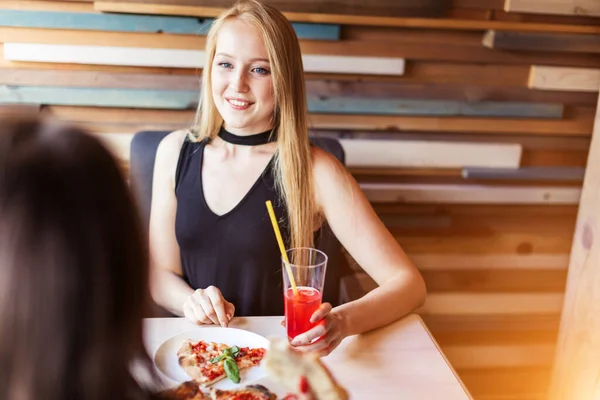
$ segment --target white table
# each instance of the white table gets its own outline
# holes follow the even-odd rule
[[[383,328],[364,334],[346,338],[335,351],[323,359],[341,385],[347,389],[353,399],[395,399],[410,400],[414,399],[437,400],[471,399],[470,395],[447,361],[419,316],[413,314]],[[154,318],[144,320],[144,339],[147,350],[151,356],[163,341],[176,334],[193,329],[203,329],[182,318]],[[240,317],[233,319],[229,326],[254,332],[265,337],[276,336],[285,337],[285,330],[280,324],[283,317]]]

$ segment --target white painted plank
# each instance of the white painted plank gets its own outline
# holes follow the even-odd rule
[[[548,90],[580,91],[591,92],[598,92],[600,85],[600,69],[577,68],[559,67],[533,65],[530,69],[528,87],[533,89]]]
[[[205,61],[204,51],[200,50],[139,48],[127,47],[43,44],[25,43],[4,43],[4,59],[13,61],[65,63],[153,67],[190,68],[202,68]],[[303,63],[305,72],[333,73],[399,75],[404,74],[404,59],[398,58],[388,58],[312,55],[303,55]]]
[[[133,138],[134,134],[130,133],[118,133],[114,134],[108,133],[98,133],[100,134],[95,134],[108,149],[112,152],[114,156],[120,160],[124,161],[128,161],[130,157],[130,152],[131,142]]]
[[[454,184],[398,184],[376,183],[362,183],[361,187],[370,201],[375,202],[416,203],[479,204],[578,204],[581,191],[580,188],[564,187],[533,187],[511,186],[466,185]]]
[[[497,168],[519,168],[522,150],[521,144],[491,143],[454,143],[450,142],[390,140],[341,139],[340,142],[346,153],[346,164],[350,167],[410,167],[443,168],[484,167]]]
[[[600,16],[600,1],[596,0],[505,0],[504,10],[508,12],[536,13],[541,14],[574,15],[595,16]]]
[[[156,67],[191,68],[201,67],[205,61],[204,51],[195,50],[142,48],[97,46],[62,45],[48,44],[16,43],[4,43],[4,59],[13,61],[43,62],[85,64]]]
[[[431,293],[427,295],[425,304],[416,311],[420,314],[437,315],[501,315],[556,314],[561,312],[564,297],[564,293],[495,293],[491,294],[467,293]]]
[[[303,55],[303,62],[305,71],[338,73],[380,75],[403,75],[405,67],[405,60],[401,58],[367,57],[343,56]]]

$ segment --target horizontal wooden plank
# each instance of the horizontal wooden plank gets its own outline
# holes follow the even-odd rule
[[[378,99],[370,98],[366,99],[346,97],[325,97],[318,98],[310,96],[309,103],[312,107],[310,111],[324,113],[374,114],[378,115],[426,115],[449,116],[471,116],[504,117],[547,118],[561,118],[563,114],[563,106],[559,104],[543,104],[508,102],[459,102],[436,100],[406,99]]]
[[[95,134],[103,143],[113,154],[118,160],[128,162],[130,158],[130,154],[131,142],[133,138],[134,134]]]
[[[438,332],[435,336],[436,341],[442,346],[459,346],[472,345],[476,346],[499,345],[513,345],[536,344],[555,344],[558,337],[558,330],[553,329],[549,330],[537,329],[528,330],[512,331],[501,330],[449,331]]]
[[[24,115],[37,114],[40,109],[40,105],[35,104],[23,105],[0,104],[0,116],[17,116]]]
[[[527,171],[525,175],[529,175],[530,181],[538,181],[548,180],[552,168],[557,168],[557,175],[551,176],[555,181],[568,182],[580,182],[580,177],[581,169],[585,168],[587,162],[588,150],[528,150],[523,151],[522,162],[522,167],[527,168],[533,168],[531,175]],[[550,169],[545,172],[541,172],[539,168]],[[514,181],[524,180],[518,178],[510,180]],[[568,168],[560,173],[559,170],[563,168]],[[539,175],[540,180],[534,178]]]
[[[0,4],[0,9],[15,10],[46,11],[71,12],[86,12],[84,13],[94,12],[93,2],[79,2],[59,1],[37,0],[3,0]]]
[[[417,267],[423,271],[438,271],[471,270],[475,271],[486,270],[511,270],[515,269],[524,270],[540,270],[545,271],[549,270],[564,271],[568,268],[569,258],[569,254],[544,254],[535,253],[531,254],[519,255],[511,254],[411,254],[410,258]],[[509,209],[504,212],[510,212]]]
[[[582,181],[585,173],[585,168],[581,167],[531,167],[509,168],[465,167],[462,172],[463,179],[495,179],[504,180],[508,179],[513,180],[531,180],[560,181],[570,180],[577,181]]]
[[[506,0],[504,10],[511,12],[537,13],[544,14],[584,15],[589,16],[600,16],[600,4],[595,0],[553,0],[549,2],[544,0]]]
[[[195,91],[199,93],[201,77],[200,72],[196,75],[177,75],[153,73],[126,73],[89,70],[74,71],[39,69],[3,68],[0,74],[0,84],[16,86],[24,85],[31,86],[51,86],[74,87],[101,88],[128,89],[180,90]]]
[[[598,67],[600,57],[596,54],[573,54],[567,58],[556,52],[499,52],[479,46],[472,45],[419,42],[404,42],[355,40],[329,41],[299,40],[303,55],[319,55],[352,57],[373,57],[374,61],[380,58],[409,58],[413,60],[432,60],[462,62],[467,59],[472,62],[522,65],[537,64],[582,67]],[[127,32],[104,32],[79,30],[75,36],[72,30],[30,28],[0,27],[0,41],[12,43],[111,46],[199,51],[205,47],[205,36]]]
[[[483,45],[489,48],[500,50],[533,51],[548,51],[588,53],[600,53],[600,35],[559,34],[539,33],[503,32],[490,30],[485,33],[482,41]]]
[[[420,314],[451,315],[497,315],[514,314],[518,315],[537,314],[557,314],[561,312],[564,294],[560,293],[534,293],[520,294],[512,293],[506,294],[492,293],[479,294],[471,293],[429,293],[424,305],[416,311]]]
[[[462,253],[483,254],[496,253],[519,254],[546,253],[569,253],[572,242],[572,230],[568,232],[544,232],[540,230],[536,232],[496,232],[485,235],[470,235],[466,238],[459,234],[436,235],[415,233],[395,234],[395,237],[403,249],[410,254],[427,253],[435,253],[442,254],[449,253],[453,254],[458,252]]]
[[[556,103],[591,106],[596,105],[597,97],[594,93],[538,90],[532,90],[525,88],[468,86],[459,84],[431,83],[378,82],[354,80],[345,80],[337,75],[327,79],[307,79],[306,84],[307,95],[315,97],[351,97],[391,99],[424,99],[453,100],[473,102],[490,101],[501,101],[547,103]],[[99,71],[90,66],[88,70],[75,71],[15,68],[4,68],[0,76],[0,84],[15,85],[94,87],[133,89],[185,90],[200,90],[200,73],[181,75],[150,73],[128,73]],[[414,75],[414,64],[404,73]],[[464,74],[473,72],[465,67]]]
[[[492,10],[502,10],[504,6],[504,0],[453,0],[452,5],[455,8],[475,9]]]
[[[203,19],[188,17],[159,16],[103,13],[64,12],[48,11],[11,10],[0,8],[0,26],[13,27],[85,30],[161,33],[173,34],[206,35],[213,21],[212,18]],[[320,24],[292,23],[296,33],[299,39],[329,40],[339,40],[340,34],[340,26],[332,24]]]
[[[530,344],[526,345],[498,346],[491,345],[487,346],[447,346],[442,348],[443,352],[449,360],[454,369],[494,368],[511,368],[534,367],[547,367],[551,365],[553,360],[555,348],[555,344]]]
[[[496,118],[465,118],[455,117],[451,118],[423,117],[373,116],[362,116],[323,114],[313,114],[311,116],[312,128],[332,130],[385,131],[445,132],[464,133],[469,132],[506,134],[511,133],[523,134],[568,135],[590,136],[592,131],[593,119],[591,114],[575,118],[566,118],[556,121],[532,120],[526,119],[512,120]]]
[[[370,15],[416,15],[432,17],[445,15],[446,12],[451,5],[451,0],[424,0],[416,3],[410,0],[397,0],[393,2],[386,0],[375,0],[368,4],[358,3],[346,3],[340,4],[336,3],[316,4],[311,0],[264,0],[264,3],[283,11],[303,12],[312,13],[322,13]],[[136,3],[193,6],[199,5],[196,0],[122,0],[123,3]],[[222,9],[230,7],[231,3],[227,0],[204,0],[202,3],[203,6]]]
[[[346,165],[350,167],[365,166],[406,167],[455,168],[469,165],[478,166],[516,168],[520,165],[521,146],[513,144],[492,144],[458,143],[423,141],[375,140],[351,139],[339,140],[346,153]]]
[[[565,289],[567,270],[532,270],[514,269],[492,270],[465,270],[461,269],[437,271],[420,269],[429,294],[439,293],[484,294],[516,294],[559,293]],[[359,272],[352,277],[361,293],[366,293],[374,289],[379,285],[367,274],[363,272]]]
[[[82,107],[60,106],[45,106],[42,111],[60,120],[74,122],[103,122],[116,125],[121,124],[135,124],[152,123],[169,124],[183,128],[190,124],[195,114],[193,110],[152,110],[138,109],[132,110],[116,108]],[[133,131],[123,131],[123,133],[136,133]],[[120,132],[116,130],[112,132]]]
[[[70,64],[54,63],[32,62],[27,62],[11,61],[4,58],[4,43],[0,43],[0,69],[44,70],[57,71],[77,71],[75,72],[87,71],[135,74],[153,74],[176,75],[192,75],[197,76],[200,71],[196,68],[189,69],[181,68],[140,67],[130,66],[97,65],[93,66],[84,64]]]
[[[56,105],[110,107],[141,108],[168,109],[193,109],[197,106],[198,91],[173,91],[145,90],[141,89],[131,90],[96,88],[51,87],[45,86],[14,86],[0,85],[0,103],[29,104],[34,103]]]
[[[447,133],[427,132],[411,133],[413,132],[377,132],[355,131],[336,131],[312,130],[312,134],[324,137],[332,137],[340,139],[405,140],[442,141],[450,141],[482,143],[518,143],[527,151],[536,151],[545,152],[555,150],[581,152],[588,152],[590,144],[590,138],[580,137],[540,136],[535,136],[524,134],[504,135],[500,134],[494,135],[482,135],[476,132],[470,133],[455,133],[451,135]]]
[[[202,68],[205,61],[205,53],[201,50],[146,48],[120,47],[114,46],[91,46],[55,44],[16,43],[4,42],[4,58],[11,61],[69,63],[104,65],[187,68]],[[308,72],[349,73],[364,73],[390,75],[402,75],[404,71],[404,60],[400,58],[358,57],[336,55],[332,56],[305,54],[303,58],[304,70]]]
[[[309,111],[316,113],[328,113],[389,115],[482,116],[489,116],[551,118],[561,118],[563,106],[550,104],[529,104],[505,102],[484,102],[472,104],[461,102],[408,99],[404,100],[378,99],[365,99],[345,97],[332,97],[321,99],[310,96],[307,98]],[[160,90],[69,87],[37,86],[5,86],[0,86],[0,102],[11,103],[35,103],[55,105],[66,105],[168,109],[185,109],[196,108],[198,100],[198,90]],[[382,142],[370,142],[370,146],[386,145]],[[488,145],[474,145],[483,151]],[[506,164],[496,164],[492,163],[484,165],[507,166]],[[432,144],[422,143],[421,146],[432,146]],[[507,145],[501,145],[499,149],[507,148]],[[515,168],[515,162],[508,165]],[[473,166],[482,165],[477,163]]]
[[[420,271],[426,282],[428,293],[447,292],[476,293],[554,293],[564,291],[566,283],[567,270],[525,270],[521,269],[485,270],[464,270],[459,269],[444,271]]]
[[[532,135],[537,134],[562,136],[569,135],[590,136],[593,124],[593,111],[579,116],[566,116],[563,120],[554,121],[523,119],[516,119],[440,117],[373,116],[363,116],[328,114],[310,114],[310,120],[314,131],[337,130],[353,130],[364,132],[381,130],[390,133],[394,131],[410,133],[414,135],[409,137],[419,140],[424,135],[415,135],[416,132],[431,132],[459,134],[470,132],[477,133],[480,138],[485,133]],[[114,132],[133,133],[136,125],[142,124],[151,127],[166,125],[166,129],[179,129],[191,121],[194,114],[190,111],[152,110],[122,110],[109,108],[77,107],[49,108],[65,120],[97,122],[97,128],[109,133]],[[103,128],[101,123],[110,123],[111,128]],[[438,140],[444,140],[445,135],[440,135]],[[546,135],[543,140],[551,140]],[[368,133],[377,135],[376,131]]]
[[[72,45],[54,44],[16,43],[4,42],[4,59],[12,61],[66,63],[129,66],[187,68],[201,68],[205,60],[205,51],[197,50],[146,48]]]
[[[473,86],[471,83],[457,84],[445,82],[427,83],[408,83],[414,73],[415,65],[408,63],[402,82],[389,82],[347,81],[336,79],[312,79],[305,81],[308,94],[321,97],[336,96],[356,96],[368,98],[397,98],[462,100],[471,102],[492,101],[556,103],[579,105],[595,105],[598,97],[592,93],[540,90],[526,89],[524,83],[522,89],[502,84],[496,87],[482,87],[479,83]],[[471,72],[465,68],[464,72],[466,77]]]
[[[533,65],[531,67],[528,85],[530,88],[544,90],[574,90],[592,92],[598,92],[600,85],[600,69],[567,68]]]
[[[551,367],[521,367],[501,368],[483,369],[479,368],[471,369],[462,369],[458,371],[460,377],[474,398],[481,400],[542,400],[546,399],[546,392],[550,381]]]
[[[580,196],[580,189],[576,188],[552,187],[518,187],[471,185],[447,185],[395,184],[364,183],[361,187],[371,201],[380,202],[427,203],[496,204],[577,204]]]
[[[560,319],[560,313],[554,314],[536,314],[522,315],[516,314],[492,315],[421,315],[424,321],[432,332],[435,337],[444,335],[451,331],[454,334],[462,332],[479,332],[486,333],[491,331],[504,332],[511,334],[516,334],[526,331],[543,331],[558,330]]]
[[[350,15],[295,13],[285,12],[286,17],[291,21],[330,23],[354,25],[423,28],[469,30],[481,30],[492,29],[518,31],[547,32],[598,33],[600,28],[591,26],[585,26],[537,23],[537,24],[497,21],[479,21],[450,19],[386,17],[381,17]],[[94,6],[98,11],[146,14],[176,15],[189,16],[216,16],[224,10],[222,8],[160,4],[131,3],[100,1],[95,1]]]
[[[348,169],[353,176],[359,181],[376,181],[381,182],[382,180],[386,181],[396,179],[416,178],[423,179],[431,177],[438,178],[444,178],[461,180],[461,174],[462,170],[459,168],[417,168],[413,167],[405,168],[369,167],[348,167]]]

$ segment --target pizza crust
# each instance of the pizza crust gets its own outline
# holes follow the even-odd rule
[[[285,339],[277,338],[272,338],[269,350],[262,364],[268,372],[271,377],[275,379],[288,390],[293,393],[298,393],[301,379],[305,378],[312,393],[315,399],[320,400],[345,400],[349,399],[349,394],[343,387],[338,384],[332,374],[322,362],[317,355],[308,353],[301,353],[291,347]]]

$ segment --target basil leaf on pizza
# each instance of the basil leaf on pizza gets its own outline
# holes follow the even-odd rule
[[[224,369],[227,375],[231,381],[235,383],[239,383],[240,381],[239,369],[234,359],[228,357],[224,359]]]

